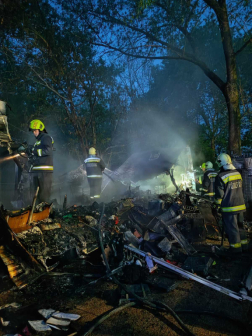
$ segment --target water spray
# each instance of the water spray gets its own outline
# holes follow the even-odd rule
[[[22,153],[18,154],[15,154],[4,158],[0,159],[0,164],[7,161],[11,160],[20,156],[24,155],[26,153]]]

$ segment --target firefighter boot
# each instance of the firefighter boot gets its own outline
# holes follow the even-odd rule
[[[229,246],[231,247],[227,249],[223,247],[219,248],[215,248],[215,252],[218,256],[223,257],[228,257],[233,258],[240,255],[242,253],[242,249],[240,245],[240,247],[235,247]]]
[[[243,229],[239,229],[240,236],[241,242],[242,251],[244,252],[248,251],[248,245],[247,234],[245,230]]]

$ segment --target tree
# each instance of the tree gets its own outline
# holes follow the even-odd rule
[[[26,119],[18,115],[18,119],[27,124],[36,112],[36,118],[42,115],[44,119],[48,115],[48,124],[52,123],[52,119],[57,122],[61,129],[75,149],[79,149],[83,156],[87,156],[89,146],[95,146],[102,152],[110,143],[123,107],[120,100],[121,87],[118,85],[116,77],[120,70],[111,65],[107,65],[92,49],[89,42],[92,34],[84,30],[82,25],[75,21],[67,14],[65,16],[61,15],[53,4],[45,0],[40,2],[15,0],[15,7],[7,0],[3,2],[4,15],[1,22],[3,28],[0,36],[2,43],[2,62],[0,66],[2,73],[6,74],[0,86],[2,95],[13,106],[14,98],[19,101],[20,107],[21,91],[25,102],[21,109],[23,117],[28,105],[28,101],[32,101],[33,105],[26,114]],[[14,90],[16,94],[9,94]]]
[[[248,1],[214,0],[183,0],[179,1],[173,0],[156,0],[152,1],[134,0],[108,0],[97,1],[89,0],[83,1],[73,0],[68,3],[67,8],[84,21],[89,29],[95,32],[97,38],[92,41],[95,45],[110,49],[117,53],[125,55],[133,59],[170,60],[183,60],[197,65],[221,92],[225,100],[228,112],[229,122],[229,151],[237,154],[241,153],[240,114],[238,80],[236,57],[252,42],[251,31],[251,5]],[[198,41],[199,33],[208,24],[218,24],[219,44],[222,48],[222,59],[215,59],[208,65],[205,60],[204,53],[210,47],[207,40],[204,45],[200,45]],[[234,38],[238,36],[240,44],[235,46]],[[215,67],[216,62],[223,62],[224,68],[220,65]]]

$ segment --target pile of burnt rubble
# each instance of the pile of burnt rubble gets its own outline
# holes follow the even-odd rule
[[[163,200],[157,199],[150,201],[147,208],[138,205],[139,201],[131,198],[125,199],[118,202],[112,202],[106,205],[101,221],[103,233],[103,242],[110,251],[111,259],[117,259],[117,263],[121,261],[119,255],[123,258],[122,253],[122,249],[125,243],[129,243],[139,249],[158,257],[174,258],[174,254],[178,254],[181,249],[185,255],[194,255],[196,251],[191,243],[205,241],[207,234],[207,227],[201,214],[196,206],[186,206],[178,196],[173,198],[169,195],[163,195]],[[79,256],[89,254],[99,248],[98,231],[98,221],[100,220],[103,204],[99,204],[95,202],[89,206],[73,206],[63,211],[54,209],[50,217],[40,221],[32,223],[34,227],[16,234],[19,240],[29,253],[45,265],[51,259],[62,255],[67,251],[75,248]],[[211,226],[215,228],[210,233],[219,237],[218,226],[214,223]]]
[[[19,289],[25,288],[25,295],[33,297],[43,293],[43,303],[39,306],[47,307],[47,302],[53,303],[53,309],[41,309],[32,313],[21,335],[31,335],[35,333],[50,333],[54,330],[69,331],[71,322],[79,319],[79,315],[57,311],[57,303],[52,301],[58,291],[62,297],[75,293],[82,294],[100,279],[110,279],[122,288],[120,306],[114,311],[133,305],[149,292],[148,284],[171,291],[179,282],[171,277],[182,277],[193,280],[238,300],[251,300],[252,276],[251,259],[232,264],[233,274],[241,265],[248,270],[243,271],[242,288],[233,287],[234,291],[223,286],[222,279],[217,276],[216,269],[221,260],[210,250],[214,240],[216,246],[225,243],[219,214],[214,212],[210,203],[181,191],[180,195],[160,195],[153,199],[138,197],[121,199],[120,201],[103,204],[94,203],[87,206],[74,206],[67,208],[65,203],[62,210],[53,205],[41,204],[36,207],[33,219],[28,225],[23,225],[30,210],[24,209],[13,213],[1,210],[0,215],[0,261],[7,267],[10,278]],[[21,316],[16,307],[13,315],[1,313],[1,322],[3,326],[16,322],[14,316]],[[145,303],[160,309],[166,309],[160,301],[158,306],[152,302],[148,303],[145,298]],[[251,224],[246,222],[247,235],[251,235]],[[186,326],[182,324],[182,328],[191,335]],[[169,272],[169,279],[162,277]],[[96,323],[90,329],[87,334],[98,324]],[[203,247],[208,247],[208,253]],[[110,316],[110,311],[105,318]],[[222,273],[224,267],[220,267]]]
[[[206,244],[208,238],[216,240],[216,245],[220,245],[222,238],[221,222],[218,214],[213,215],[210,203],[205,202],[189,196],[182,191],[179,195],[160,195],[151,200],[140,198],[128,198],[106,204],[99,204],[95,202],[88,206],[74,206],[61,209],[50,207],[50,215],[42,220],[31,222],[31,226],[27,230],[23,229],[13,235],[18,244],[22,246],[29,256],[27,263],[39,270],[49,271],[55,268],[69,251],[78,259],[95,256],[99,256],[100,261],[104,264],[104,258],[100,258],[101,254],[99,236],[99,228],[101,225],[102,235],[102,241],[110,266],[115,269],[121,265],[130,264],[129,259],[137,261],[151,272],[155,271],[158,262],[147,256],[150,255],[187,271],[205,277],[209,276],[210,269],[215,263],[215,259],[212,253],[200,253],[197,247]],[[14,249],[6,248],[3,244],[0,248],[0,256],[8,268],[10,276],[16,285],[21,288],[29,283],[29,276],[34,272],[28,272],[18,257]],[[37,211],[43,212],[43,205],[39,205]],[[247,229],[249,235],[250,226],[248,224]],[[144,208],[143,204],[148,204]]]

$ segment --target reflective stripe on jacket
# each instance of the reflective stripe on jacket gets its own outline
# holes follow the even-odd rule
[[[89,155],[91,156],[84,161],[87,175],[88,178],[102,178],[102,173],[105,168],[105,164],[104,164],[103,160],[95,156],[91,155]]]
[[[33,154],[35,159],[32,166],[31,167],[30,171],[33,172],[41,171],[46,172],[53,172],[53,144],[54,142],[52,138],[46,133],[41,132],[36,139],[37,139],[33,147]]]
[[[242,178],[240,173],[236,170],[225,170],[222,168],[216,178],[215,183],[215,203],[220,205],[222,212],[234,213],[238,213],[243,212],[246,210],[242,188]]]
[[[215,194],[215,179],[217,175],[217,172],[213,169],[208,169],[204,174],[202,185],[203,193],[206,196],[214,196]]]

